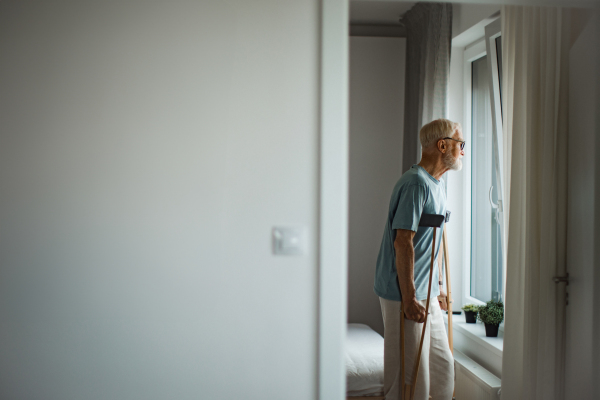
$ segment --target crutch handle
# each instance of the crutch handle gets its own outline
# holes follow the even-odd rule
[[[419,222],[419,226],[426,227],[440,228],[445,220],[447,218],[443,215],[439,214],[422,214]]]

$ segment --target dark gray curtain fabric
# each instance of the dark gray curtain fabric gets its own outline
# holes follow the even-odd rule
[[[407,34],[406,78],[405,94],[404,135],[402,166],[403,173],[420,160],[421,150],[418,135],[420,128],[425,124],[435,119],[446,118],[448,84],[450,68],[452,29],[452,5],[437,3],[417,3],[404,16]]]

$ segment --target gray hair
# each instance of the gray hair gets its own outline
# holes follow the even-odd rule
[[[426,149],[436,144],[441,139],[445,137],[452,137],[456,130],[462,131],[462,128],[460,124],[446,119],[437,119],[423,126],[420,131],[419,136],[422,148]]]

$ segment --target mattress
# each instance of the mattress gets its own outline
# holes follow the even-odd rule
[[[346,358],[345,358],[347,382],[347,396],[359,396],[382,395],[383,391],[383,371],[384,349],[384,341],[382,337],[368,326],[364,324],[352,323],[348,324],[346,344]]]

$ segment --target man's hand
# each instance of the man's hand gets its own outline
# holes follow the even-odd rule
[[[445,311],[448,311],[447,295],[446,294],[440,287],[440,294],[437,298],[441,309]]]
[[[411,301],[407,301],[402,303],[404,308],[404,312],[407,319],[412,320],[416,322],[421,323],[425,322],[426,312],[425,308],[415,299]]]

